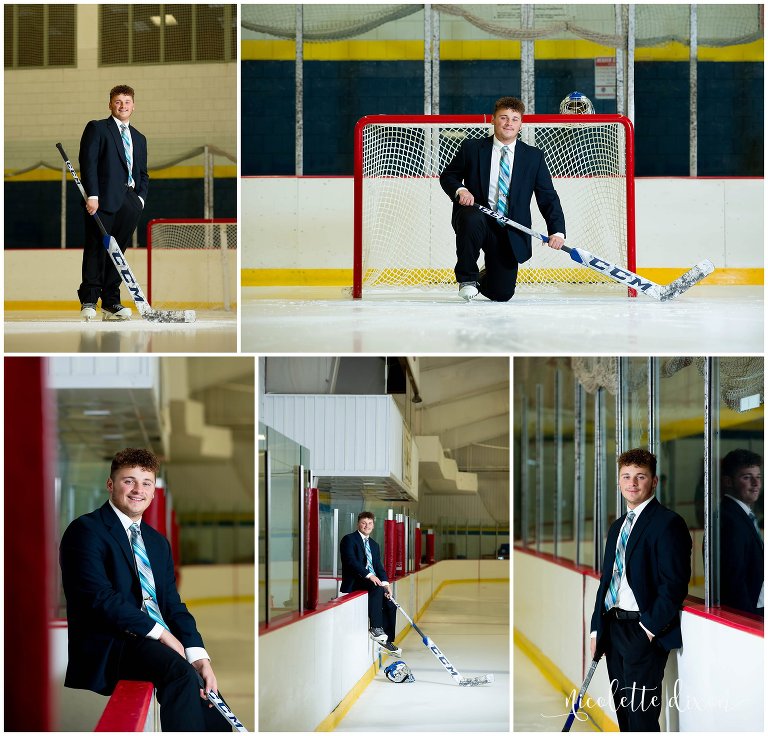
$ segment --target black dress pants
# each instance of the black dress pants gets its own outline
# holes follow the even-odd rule
[[[518,270],[518,262],[512,250],[506,229],[501,225],[474,207],[470,206],[462,206],[457,208],[452,220],[452,225],[456,234],[457,263],[455,269],[456,283],[476,281],[480,283],[479,292],[492,301],[508,301],[514,295]],[[481,250],[485,253],[485,273],[481,279],[477,265]]]
[[[97,303],[100,298],[103,306],[111,306],[119,303],[121,278],[108,254],[103,242],[103,237],[94,218],[84,208],[85,240],[82,264],[82,282],[78,291],[78,296],[81,303]],[[123,252],[130,243],[143,209],[139,198],[134,189],[126,187],[125,197],[121,208],[115,213],[97,210],[97,213],[109,235],[113,236]]]
[[[608,671],[620,730],[637,732],[660,731],[659,718],[663,701],[662,684],[665,667],[669,652],[658,645],[655,638],[651,642],[638,620],[617,620],[611,613],[605,617],[604,644]]]
[[[382,628],[387,635],[389,642],[394,641],[395,635],[397,608],[385,595],[386,587],[376,585],[368,579],[363,579],[355,582],[352,590],[368,590],[368,615],[371,628]]]
[[[152,682],[157,690],[157,698],[160,705],[160,718],[162,731],[183,731],[192,732],[221,731],[232,732],[231,726],[219,712],[206,701],[202,700],[199,693],[200,687],[198,674],[194,667],[176,652],[157,640],[145,638],[124,643],[117,679],[139,680]]]

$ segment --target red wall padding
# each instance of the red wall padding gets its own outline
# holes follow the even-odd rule
[[[305,571],[306,591],[305,606],[306,610],[316,610],[319,599],[319,558],[320,554],[319,533],[319,492],[317,488],[307,488],[305,494]]]
[[[396,541],[397,545],[396,566],[396,577],[402,577],[405,573],[405,523],[401,521],[396,523]]]
[[[108,701],[104,711],[94,730],[96,732],[143,732],[152,702],[154,688],[151,682],[120,680]]]
[[[414,571],[420,571],[422,548],[422,539],[421,528],[417,527],[415,530],[414,551]]]
[[[5,596],[4,631],[5,693],[4,731],[52,731],[52,695],[50,684],[49,622],[53,613],[53,570],[57,552],[54,519],[54,458],[50,455],[56,447],[52,440],[56,425],[55,408],[45,386],[45,361],[41,358],[14,357],[4,360],[5,400],[5,478],[4,499],[5,527]]]
[[[426,549],[426,556],[428,564],[433,564],[435,561],[435,536],[433,532],[427,532]]]
[[[156,487],[153,501],[145,511],[142,516],[142,521],[144,521],[161,534],[169,538],[166,519],[166,496],[164,487]]]
[[[388,580],[394,580],[396,576],[396,522],[393,520],[384,520],[385,537],[384,546],[384,559],[383,563]]]

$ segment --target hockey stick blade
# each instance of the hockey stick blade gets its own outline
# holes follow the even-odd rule
[[[195,322],[196,315],[194,310],[155,310],[149,304],[144,294],[115,238],[108,234],[97,212],[92,215],[102,234],[103,244],[109,256],[131,296],[142,318],[150,322],[167,323],[188,323]],[[61,143],[57,143],[55,147],[59,150],[67,168],[85,201],[87,202],[87,195],[84,188]]]
[[[206,692],[208,699],[217,709],[226,720],[239,732],[247,732],[247,730],[235,715],[234,715],[225,702],[219,695],[212,690]]]
[[[714,266],[711,261],[707,259],[698,264],[677,279],[661,290],[660,301],[667,301],[675,298],[686,291],[705,278],[715,270]]]
[[[476,686],[494,683],[494,678],[493,674],[489,674],[472,677],[462,677],[433,641],[425,634],[420,629],[395,599],[390,597],[391,602],[400,610],[421,638],[424,644],[438,660],[448,672],[457,684],[461,686]]]
[[[659,301],[667,301],[675,298],[686,291],[714,271],[714,265],[707,259],[691,269],[666,287],[660,285],[633,272],[611,263],[583,249],[563,245],[561,249],[575,262],[630,288],[636,289],[646,295]],[[475,207],[502,224],[515,228],[548,244],[549,236],[537,232],[475,202]]]

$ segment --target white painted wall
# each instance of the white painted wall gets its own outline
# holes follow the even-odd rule
[[[366,673],[374,662],[373,648],[368,637],[367,596],[358,596],[259,637],[259,731],[311,731],[330,714]],[[395,582],[393,592],[397,600],[411,616],[416,615],[426,604],[442,582],[456,580],[509,579],[509,561],[485,560],[481,561],[444,561]],[[398,615],[398,635],[408,623]]]
[[[688,267],[708,256],[717,267],[763,267],[763,179],[678,179],[644,178],[636,180],[636,201],[637,261],[639,267]],[[353,180],[348,177],[331,178],[251,177],[242,179],[242,269],[265,269],[351,268],[353,255]]]
[[[368,396],[356,395],[338,396],[274,394],[263,396],[261,421],[310,450],[310,468],[314,476],[360,476],[393,477],[403,483],[403,445],[404,425],[402,416],[392,396]],[[417,499],[418,477],[418,454],[415,441],[411,440],[411,469],[412,485],[408,490]]]
[[[682,617],[684,647],[669,658],[665,674],[665,703],[674,695],[675,682],[679,679],[680,713],[668,712],[668,730],[693,731],[760,731],[763,725],[763,638],[733,628],[684,610]],[[598,583],[596,578],[526,553],[514,551],[514,626],[548,657],[578,689],[588,668],[590,659],[587,640]],[[610,687],[604,658],[597,669],[588,691],[592,697],[611,704]],[[609,707],[602,710],[616,723],[615,712]]]
[[[100,66],[98,60],[98,4],[78,4],[76,8],[77,47],[76,68],[4,70],[5,109],[5,147],[4,164],[6,171],[31,166],[41,160],[58,168],[63,163],[53,144],[61,140],[69,156],[76,162],[80,138],[87,121],[108,117],[109,90],[117,84],[128,84],[136,89],[135,111],[131,121],[148,139],[148,162],[150,168],[169,163],[176,157],[205,144],[221,148],[234,157],[237,149],[237,63]],[[232,164],[227,160],[217,156],[217,164]],[[205,103],[191,102],[190,91],[194,92],[194,99]]]

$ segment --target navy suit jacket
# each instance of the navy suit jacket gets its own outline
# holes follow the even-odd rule
[[[509,191],[507,217],[527,227],[531,226],[530,200],[534,194],[539,209],[547,224],[548,234],[566,233],[564,214],[541,150],[518,140],[515,145],[515,151]],[[477,202],[489,208],[493,205],[488,201],[492,152],[494,136],[481,139],[465,140],[454,158],[443,171],[440,178],[442,188],[453,202],[453,219],[460,206],[455,198],[457,188],[464,186],[471,192]],[[528,260],[532,257],[531,236],[511,227],[505,227],[514,254],[519,264]]]
[[[366,588],[361,584],[369,573],[367,566],[364,544],[360,532],[356,531],[342,537],[340,545],[340,550],[342,565],[342,580],[340,592],[345,593]],[[381,561],[379,544],[370,536],[369,542],[375,575],[382,581],[388,580]]]
[[[762,615],[764,609],[756,606],[764,578],[764,566],[763,543],[754,525],[742,508],[731,497],[723,496],[720,507],[721,585],[721,604],[736,609],[754,614]]]
[[[691,558],[692,541],[686,524],[681,516],[660,504],[654,497],[644,509],[633,526],[627,545],[625,556],[625,567],[628,583],[637,601],[641,613],[640,621],[655,637],[660,646],[669,651],[682,645],[679,613],[687,593],[691,572]],[[603,631],[604,601],[612,575],[619,532],[626,517],[625,513],[611,525],[607,538],[601,578],[591,623],[591,631],[596,631],[599,639]]]
[[[65,681],[67,687],[87,689],[103,694],[111,694],[117,682],[117,673],[121,652],[125,642],[146,636],[156,623],[141,609],[142,595],[133,553],[127,534],[109,502],[101,507],[74,520],[65,531],[60,546],[60,561],[67,606],[69,658]],[[204,646],[193,617],[181,601],[177,590],[170,545],[165,537],[142,521],[140,526],[156,585],[157,599],[164,621],[184,647]]]
[[[124,147],[118,126],[111,116],[107,119],[90,121],[82,134],[79,153],[80,176],[87,196],[99,196],[99,208],[107,212],[116,212],[123,204],[125,193],[125,186],[128,180],[128,168]],[[128,130],[131,136],[133,148],[132,175],[136,194],[146,202],[148,192],[147,149],[146,137],[130,124]]]

